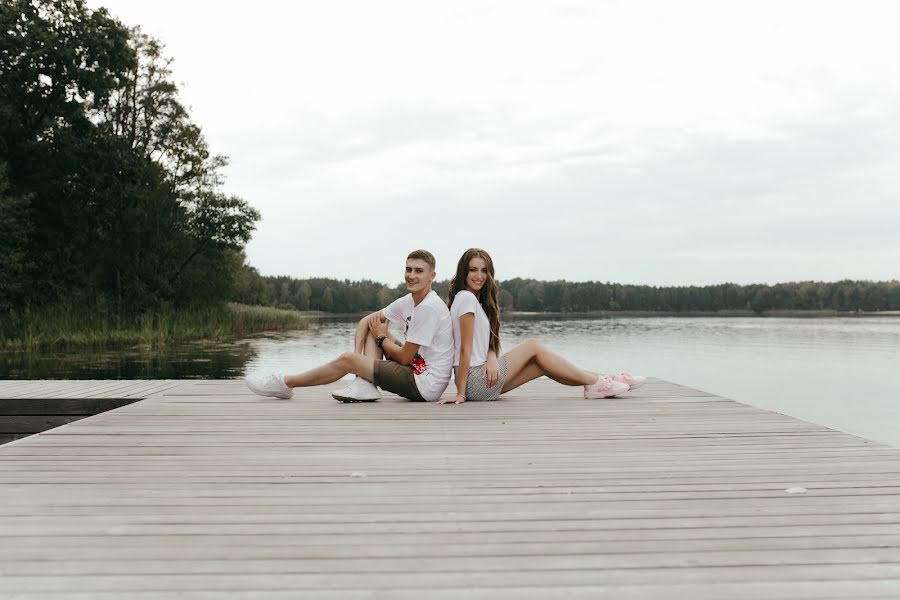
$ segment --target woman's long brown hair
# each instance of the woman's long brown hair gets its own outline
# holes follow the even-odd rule
[[[500,352],[500,313],[498,299],[498,288],[494,279],[495,274],[492,259],[486,251],[476,248],[471,248],[463,254],[458,263],[456,272],[450,283],[448,298],[448,305],[452,305],[455,296],[461,291],[466,289],[466,281],[470,264],[473,258],[482,258],[486,263],[488,274],[487,280],[481,289],[478,298],[488,318],[490,326],[490,336],[489,349],[494,351],[499,358]]]

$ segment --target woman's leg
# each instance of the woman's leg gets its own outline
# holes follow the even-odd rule
[[[346,352],[331,362],[298,375],[284,376],[284,382],[290,387],[306,387],[327,384],[338,380],[348,373],[352,373],[369,381],[373,381],[374,367],[374,359],[354,352]]]
[[[594,384],[600,376],[596,373],[579,368],[548,349],[536,339],[530,339],[517,346],[504,355],[507,359],[508,369],[507,379],[501,392],[504,393],[538,377],[545,375],[562,384],[573,386]]]
[[[543,370],[536,364],[529,362],[523,369],[513,376],[511,374],[513,369],[509,368],[507,378],[501,391],[503,393],[513,390],[528,382],[538,378],[544,375]]]

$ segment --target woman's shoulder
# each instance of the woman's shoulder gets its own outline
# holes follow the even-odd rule
[[[478,299],[473,293],[467,290],[461,290],[455,295],[451,306],[451,311],[453,308],[470,307],[474,304],[478,304]]]
[[[469,302],[473,301],[478,302],[478,298],[471,291],[467,290],[460,290],[455,296],[453,300],[453,304],[457,304],[459,302]]]

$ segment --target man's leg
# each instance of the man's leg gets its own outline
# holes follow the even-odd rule
[[[368,322],[372,315],[368,315],[359,321],[356,329],[354,343],[354,352],[358,354],[362,354],[370,357],[374,359],[379,360],[383,358],[383,351],[377,346],[369,328]]]
[[[377,346],[376,341],[371,332],[368,325],[369,316],[365,317],[358,323],[355,335],[354,353],[365,356],[375,361],[381,361],[384,357],[383,350]],[[362,391],[354,392],[350,389],[360,381],[355,379],[353,384],[348,388],[343,388],[337,392],[338,396],[343,397],[350,396],[360,393],[367,397],[380,397],[380,394],[374,385],[368,385],[373,383],[373,376],[368,376],[358,375],[359,378],[365,379],[367,383],[363,387]]]
[[[345,401],[373,401],[381,397],[380,391],[373,385],[375,361],[381,361],[383,354],[370,333],[367,320],[365,318],[358,323],[355,338],[355,352],[348,352],[321,366],[297,375],[283,376],[279,373],[273,373],[263,376],[248,376],[246,383],[253,392],[265,396],[271,396],[286,399],[292,398],[294,387],[307,387],[331,383],[350,373],[358,376],[350,385],[332,394],[335,398]]]
[[[307,387],[331,383],[340,379],[350,372],[371,382],[374,377],[374,358],[353,352],[346,352],[334,360],[321,366],[297,375],[285,376],[284,381],[289,388],[302,387]]]
[[[368,325],[368,316],[360,320],[356,328],[354,344],[354,352],[358,354],[365,354],[365,350],[367,345],[367,338],[371,337]]]

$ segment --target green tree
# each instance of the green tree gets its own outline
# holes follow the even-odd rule
[[[520,310],[531,311],[542,311],[544,308],[544,282],[529,280],[522,289],[516,301],[516,305]]]
[[[6,312],[21,301],[26,285],[25,275],[28,270],[28,259],[27,252],[30,221],[28,214],[29,197],[11,195],[10,186],[7,176],[7,166],[0,162],[0,314]]]
[[[321,305],[321,310],[328,312],[333,312],[335,308],[335,297],[334,291],[331,287],[327,287],[324,291],[322,298]]]
[[[134,65],[134,56],[128,45],[129,32],[103,9],[89,12],[83,0],[4,0],[0,5],[0,29],[4,34],[0,39],[0,88],[3,107],[2,134],[15,145],[47,138],[56,130],[89,125],[88,105],[103,106],[125,72]]]
[[[137,30],[129,30],[102,10],[89,11],[82,0],[13,0],[0,3],[0,102],[0,162],[9,162],[9,198],[31,198],[26,222],[15,221],[27,240],[26,259],[17,263],[33,266],[28,273],[13,271],[18,279],[31,281],[23,302],[33,304],[60,302],[88,306],[110,307],[118,313],[135,313],[158,305],[218,302],[233,296],[238,287],[249,294],[247,274],[240,272],[241,253],[260,215],[244,200],[223,193],[221,170],[228,164],[225,157],[211,155],[201,131],[178,100],[178,91],[159,43]]]
[[[309,310],[312,290],[308,282],[304,282],[298,287],[297,300],[295,305],[298,310]]]
[[[96,155],[91,149],[95,129],[88,107],[103,105],[134,58],[127,44],[128,31],[103,10],[90,12],[81,0],[60,0],[52,2],[13,0],[0,3],[0,89],[0,162],[9,163],[9,177],[13,195],[30,195],[28,264],[32,267],[28,274],[30,299],[52,301],[64,297],[74,282],[81,281],[93,274],[94,268],[88,261],[98,215],[97,204],[83,193],[92,172],[87,165]]]

